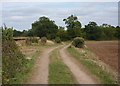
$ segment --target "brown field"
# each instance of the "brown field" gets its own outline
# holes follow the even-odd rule
[[[112,69],[117,71],[118,67],[118,41],[86,41],[86,43],[87,47],[97,55],[100,60],[109,65]]]

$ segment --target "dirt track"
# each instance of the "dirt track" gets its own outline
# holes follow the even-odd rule
[[[49,67],[48,69],[49,65],[49,56],[50,52],[56,48],[56,47],[52,48],[49,48],[44,50],[44,51],[37,60],[37,62],[35,64],[33,73],[29,79],[27,83],[28,84],[48,84],[48,77],[49,69],[48,71]]]
[[[77,65],[77,61],[76,63],[75,59],[72,59],[75,57],[70,56],[66,50],[66,48],[69,46],[63,46],[65,47],[61,49],[60,52],[61,57],[63,61],[70,69],[73,74],[73,75],[77,81],[79,85],[80,84],[97,84],[97,80],[94,79],[96,78],[93,78],[90,74],[89,76],[88,72],[84,70],[82,66],[80,67],[78,63]]]
[[[80,68],[79,63],[79,61],[78,63],[75,61],[78,61],[74,59],[74,57],[70,56],[70,55],[66,50],[66,48],[69,46],[64,45],[64,47],[60,48],[59,47],[61,46],[50,48],[43,50],[43,52],[37,60],[37,62],[35,64],[33,72],[31,76],[26,84],[48,84],[48,83],[49,67],[48,69],[49,65],[49,59],[50,51],[51,53],[54,49],[59,48],[60,54],[61,57],[64,63],[66,64],[73,74],[74,77],[78,83],[75,84],[98,84],[96,83],[97,81],[96,79],[92,77],[90,73],[89,74],[87,70],[86,72],[82,66]]]

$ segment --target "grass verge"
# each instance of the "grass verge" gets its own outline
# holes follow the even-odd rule
[[[28,49],[28,53],[30,52],[29,49],[31,50],[32,49],[36,49],[36,52],[30,54],[26,54],[27,52],[25,54],[25,57],[33,58],[31,59],[25,60],[27,61],[25,65],[24,64],[24,68],[23,72],[19,73],[19,71],[16,75],[17,77],[15,78],[18,78],[11,83],[18,84],[22,84],[26,83],[29,77],[31,76],[32,70],[34,70],[34,66],[37,59],[37,56],[38,58],[41,52],[41,50],[45,50],[43,49],[54,47],[59,45],[57,44],[45,44],[47,45],[37,44],[36,43],[31,45],[26,46],[22,46],[24,50],[24,47],[26,49],[27,48]]]
[[[81,53],[76,49],[73,47],[69,48],[67,48],[68,52],[74,57],[81,63],[89,70],[90,70],[91,73],[97,76],[100,80],[102,84],[116,84],[117,83],[116,80],[113,79],[112,75],[108,72],[104,70],[97,64],[91,60],[89,59],[85,59],[86,57],[85,58],[86,54],[85,56],[81,51]],[[87,53],[87,50],[86,51]]]
[[[52,52],[50,56],[49,72],[49,84],[74,84],[75,83],[75,79],[73,77],[71,72],[68,67],[64,64],[60,58],[60,56],[58,50],[57,49],[53,51]]]
[[[14,79],[12,83],[15,84],[24,84],[29,76],[30,76],[31,73],[34,65],[37,58],[40,54],[40,49],[38,48],[36,52],[32,55],[31,56],[30,58],[33,58],[31,59],[26,59],[26,65],[25,63],[24,68],[22,72],[18,72],[16,75],[16,79]]]

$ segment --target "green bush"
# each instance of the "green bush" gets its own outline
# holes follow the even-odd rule
[[[31,37],[32,44],[33,43],[38,43],[38,41],[39,39],[35,37]]]
[[[77,37],[73,39],[72,45],[79,48],[83,48],[84,47],[84,43],[85,43],[83,38],[79,37]]]
[[[23,54],[21,53],[14,40],[13,39],[12,34],[12,30],[10,29],[3,29],[2,32],[3,32],[2,35],[3,35],[2,40],[2,83],[5,84],[12,84],[17,78],[16,74],[17,75],[19,73],[23,73],[25,66],[24,66],[26,63],[26,59],[25,59]]]
[[[55,40],[56,43],[61,43],[61,41],[60,37],[56,37]]]
[[[42,44],[46,44],[47,40],[47,38],[45,37],[41,37],[41,42]]]
[[[38,43],[38,41],[39,39],[35,37],[30,37],[26,39],[26,44],[31,45],[33,43]]]

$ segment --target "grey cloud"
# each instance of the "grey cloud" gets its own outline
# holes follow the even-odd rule
[[[70,8],[66,6],[67,7],[57,7],[57,5],[56,4],[56,9],[54,6],[51,5],[55,3],[53,3],[47,7],[47,5],[50,3],[43,4],[37,3],[36,5],[34,2],[32,6],[32,3],[29,5],[25,3],[21,4],[15,4],[15,3],[13,4],[4,6],[2,13],[3,17],[3,22],[7,22],[7,24],[15,27],[19,29],[30,28],[31,23],[32,23],[38,19],[38,18],[42,16],[46,16],[55,21],[57,25],[65,26],[63,19],[68,17],[69,15],[73,14],[77,16],[78,16],[79,21],[84,25],[88,23],[90,21],[95,21],[99,23],[97,24],[105,23],[103,22],[109,23],[115,25],[117,24],[117,6],[113,6],[112,3],[80,3],[79,2],[80,6],[70,7]],[[52,6],[51,8],[48,7]],[[104,7],[105,6],[107,7]]]

